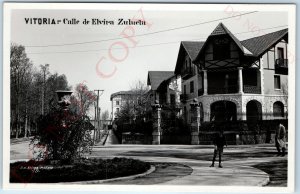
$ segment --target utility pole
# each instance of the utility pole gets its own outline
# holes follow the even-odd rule
[[[100,114],[99,107],[99,99],[102,94],[103,94],[104,90],[100,90],[98,89],[93,91],[97,92],[97,100],[95,110],[96,116],[95,114],[95,119],[96,119],[98,120],[94,123],[96,124],[97,122],[97,126],[95,126],[96,130],[94,132],[94,145],[96,140],[97,141],[98,134],[100,129],[99,122],[100,115],[98,114]],[[101,92],[101,95],[99,95],[99,92]]]

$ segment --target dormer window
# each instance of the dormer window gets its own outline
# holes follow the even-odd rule
[[[228,38],[218,38],[214,40],[213,45],[213,59],[216,60],[222,60],[230,58],[230,42]]]

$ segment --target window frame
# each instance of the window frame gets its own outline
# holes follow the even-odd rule
[[[194,81],[190,81],[190,93],[194,93],[195,90],[194,85]]]
[[[284,54],[284,48],[282,47],[277,47],[277,59],[285,59]],[[279,57],[279,53],[283,54],[282,55],[282,58]]]
[[[213,60],[221,60],[230,59],[231,57],[231,51],[230,42],[227,38],[226,41],[229,41],[227,42],[222,41],[220,37],[220,39],[216,39],[213,43]],[[223,51],[225,50],[226,52]],[[218,42],[220,43],[217,43]]]
[[[281,90],[281,80],[280,75],[274,75],[274,89],[277,90]],[[276,85],[276,79],[280,80],[279,81],[278,88],[276,87],[277,83]]]
[[[273,103],[273,117],[283,117],[285,116],[284,111],[284,104],[282,102],[278,101],[277,101]],[[276,104],[276,108],[275,110],[275,106]]]

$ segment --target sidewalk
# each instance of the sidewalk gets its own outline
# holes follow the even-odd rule
[[[19,143],[31,140],[31,138],[34,138],[31,136],[29,137],[15,138],[10,139],[10,142],[13,144]]]

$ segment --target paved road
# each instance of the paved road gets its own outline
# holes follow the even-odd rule
[[[230,146],[224,150],[224,159],[223,164],[224,168],[220,168],[216,167],[210,168],[213,146],[191,145],[110,145],[106,146],[95,146],[90,157],[108,158],[117,157],[125,157],[134,158],[150,162],[158,168],[149,175],[132,180],[111,182],[111,184],[148,184],[179,185],[220,185],[259,186],[267,184],[270,178],[270,174],[253,166],[264,163],[263,164],[286,161],[288,157],[276,157],[274,145],[238,146]],[[28,149],[28,142],[24,143],[11,145],[11,160],[29,158]],[[283,178],[283,184],[281,181],[278,186],[286,186],[286,178]],[[166,167],[161,164],[168,164]]]

